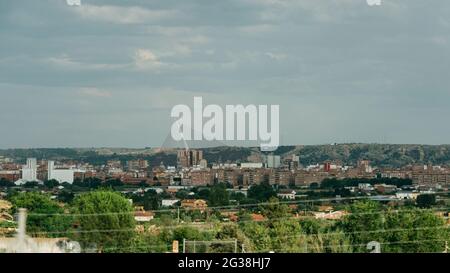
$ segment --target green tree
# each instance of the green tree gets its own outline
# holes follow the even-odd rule
[[[295,253],[306,252],[305,246],[306,242],[301,242],[305,237],[300,225],[298,221],[294,219],[281,219],[275,221],[269,225],[270,229],[269,229],[271,240],[271,245],[272,249],[276,252],[288,253],[289,252]]]
[[[259,202],[264,202],[268,200],[272,197],[276,197],[276,193],[272,187],[269,183],[262,183],[260,184],[251,186],[249,190],[248,191],[248,196],[250,199],[254,199],[258,201]]]
[[[146,180],[142,180],[144,181],[139,182],[138,186],[142,188],[145,188],[149,186]]]
[[[26,182],[23,186],[25,188],[29,188],[27,189],[33,188],[37,188],[41,185],[38,182],[34,181],[28,181],[30,182]]]
[[[209,200],[210,196],[210,191],[211,193],[210,189],[201,189],[196,193],[196,197],[200,199]]]
[[[14,185],[14,183],[4,178],[1,178],[0,181],[0,187],[13,187]]]
[[[445,241],[450,240],[448,228],[443,218],[436,215],[431,210],[410,209],[399,212],[387,212],[386,215],[385,230],[389,231],[383,234],[383,238],[387,243],[381,247],[383,252],[408,253],[419,253],[424,252],[428,253],[435,252],[442,252],[445,248]]]
[[[105,185],[108,187],[119,187],[124,185],[124,183],[119,179],[109,179],[105,181]]]
[[[279,200],[275,197],[273,197],[269,199],[269,201],[265,204],[260,206],[260,211],[261,209],[262,214],[271,220],[281,220],[290,216],[292,216],[290,212],[290,210],[288,206],[284,204],[281,204]]]
[[[320,233],[312,235],[308,235],[306,240],[307,248],[307,253],[352,253],[353,251],[352,245],[350,240],[343,231],[336,231],[331,233]]]
[[[188,199],[189,197],[189,191],[183,189],[181,190],[180,190],[175,194],[176,198],[183,200],[184,199]]]
[[[116,252],[113,248],[118,248],[129,247],[134,234],[135,224],[132,207],[129,201],[121,195],[114,192],[101,190],[87,193],[78,196],[74,199],[73,206],[74,213],[80,215],[76,218],[79,224],[80,233],[75,237],[83,246],[96,245],[97,249],[102,252]]]
[[[163,240],[162,236],[154,234],[146,233],[137,233],[133,238],[130,244],[130,247],[126,247],[119,249],[115,248],[111,248],[112,251],[123,253],[163,253],[167,252],[171,249],[169,243]]]
[[[300,223],[302,230],[303,230],[308,234],[316,234],[320,232],[322,230],[323,226],[319,220],[314,219],[310,218],[303,219]]]
[[[365,245],[371,241],[376,241],[382,244],[382,252],[394,252],[398,253],[409,252],[440,252],[444,250],[445,240],[450,240],[448,229],[443,218],[434,214],[431,210],[404,208],[401,210],[383,210],[379,204],[371,201],[357,202],[350,207],[351,214],[345,217],[337,227],[346,233],[352,244],[356,244],[361,246],[355,247],[354,251],[363,252],[367,251]]]
[[[240,192],[232,192],[230,195],[230,199],[233,200],[234,200],[240,203],[246,200],[247,198],[244,193]]]
[[[147,210],[158,210],[161,206],[162,201],[160,196],[158,194],[156,195],[147,196],[144,201],[144,209]]]
[[[418,207],[423,208],[429,208],[435,205],[436,205],[436,196],[433,194],[422,194],[418,196],[416,202]]]
[[[352,244],[361,245],[360,247],[357,247],[357,251],[363,252],[367,251],[364,245],[372,241],[383,242],[383,233],[378,231],[384,230],[384,222],[383,211],[379,203],[372,201],[358,201],[351,205],[349,209],[350,214],[345,217],[339,224],[338,227],[348,234]]]
[[[71,203],[75,196],[73,192],[69,190],[64,190],[60,192],[57,197],[58,201],[65,203]]]
[[[60,184],[57,180],[53,179],[49,180],[44,181],[44,186],[50,189],[52,189],[60,185]]]
[[[264,252],[268,252],[272,250],[272,239],[270,236],[269,228],[262,224],[254,222],[246,222],[241,225],[241,229],[246,236],[250,239],[255,251],[259,252],[260,251]]]
[[[92,189],[96,189],[102,186],[102,180],[96,177],[91,177],[93,178],[88,178],[81,182],[80,186],[85,187],[91,188]]]
[[[189,227],[185,226],[187,227],[180,227],[173,230],[173,235],[172,240],[177,240],[182,243],[185,238],[188,241],[210,241],[214,239],[214,238],[212,233],[202,232],[198,229],[197,228]],[[187,253],[194,252],[194,251],[198,253],[205,252],[207,251],[207,245],[203,244],[196,244],[194,248],[194,243],[192,242],[193,243],[188,243],[186,246],[186,251]]]
[[[145,210],[157,210],[160,208],[161,202],[161,198],[155,190],[150,190],[146,192],[145,192],[143,196],[141,197],[134,197],[133,200],[135,200],[137,204],[138,203],[143,205]]]
[[[69,230],[71,226],[71,217],[64,216],[64,208],[51,199],[50,195],[34,192],[23,192],[14,194],[10,199],[10,200],[13,205],[13,211],[16,212],[20,208],[24,208],[28,210],[27,225],[27,232],[32,235],[38,235],[41,237],[60,237],[65,235],[65,232]]]
[[[229,194],[226,187],[226,184],[222,183],[220,183],[213,186],[210,191],[209,198],[209,205],[213,207],[216,206],[225,206],[229,204]]]
[[[226,240],[231,241],[237,239],[238,250],[242,250],[242,246],[246,252],[251,252],[253,249],[253,245],[251,241],[243,232],[238,225],[224,225],[218,232],[215,239],[222,240]],[[218,252],[234,252],[234,244],[232,245],[230,250],[230,244],[226,245],[221,244],[214,247],[220,248]]]

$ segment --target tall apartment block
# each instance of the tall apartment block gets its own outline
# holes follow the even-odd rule
[[[27,158],[27,163],[22,168],[22,180],[28,182],[33,181],[37,181],[37,162],[36,158],[29,158],[28,160]]]
[[[190,167],[200,165],[200,163],[203,158],[203,151],[199,150],[179,150],[177,154],[177,162],[179,167],[189,168]]]

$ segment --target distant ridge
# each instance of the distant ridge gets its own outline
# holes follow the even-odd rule
[[[450,145],[428,145],[406,144],[358,144],[309,145],[301,145],[281,146],[273,153],[278,155],[285,156],[296,154],[300,156],[300,160],[303,165],[318,163],[328,160],[339,161],[344,164],[353,165],[360,159],[370,160],[375,165],[397,167],[414,164],[450,165]],[[23,161],[28,157],[35,157],[39,159],[53,159],[62,160],[67,159],[80,160],[92,163],[100,163],[112,159],[128,160],[135,158],[147,158],[151,163],[158,164],[163,163],[173,165],[176,161],[176,148],[167,147],[163,148],[145,148],[141,149],[123,148],[58,148],[14,149],[0,150],[0,155]],[[263,154],[258,147],[244,147],[221,146],[200,149],[204,151],[204,157],[210,162],[236,162],[257,161],[262,159]]]

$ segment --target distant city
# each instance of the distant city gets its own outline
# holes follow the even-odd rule
[[[387,178],[410,179],[415,186],[428,187],[435,189],[447,189],[450,182],[450,170],[448,165],[438,165],[431,163],[426,164],[414,163],[401,166],[376,166],[370,160],[363,158],[356,159],[356,164],[348,165],[339,160],[329,159],[312,163],[304,166],[300,162],[300,154],[288,152],[283,155],[276,155],[269,153],[256,156],[248,156],[253,160],[246,162],[232,162],[228,160],[224,164],[219,157],[212,161],[207,161],[204,157],[204,152],[200,149],[181,149],[176,151],[176,161],[175,165],[166,164],[162,161],[156,165],[152,165],[145,158],[147,154],[125,153],[121,155],[129,155],[129,160],[112,159],[98,165],[67,157],[62,160],[28,158],[25,165],[18,163],[16,159],[5,156],[0,156],[0,179],[14,182],[17,186],[33,182],[42,183],[46,180],[55,180],[61,183],[68,183],[81,182],[89,178],[95,178],[105,181],[109,179],[117,179],[125,184],[134,185],[142,183],[154,186],[206,186],[218,183],[226,183],[237,188],[241,188],[265,182],[275,186],[292,187],[308,187],[312,184],[319,184],[326,179],[337,179],[356,178],[360,179]],[[118,156],[115,152],[111,157]]]
[[[296,146],[282,147],[276,153],[258,152],[258,148],[221,147],[202,149],[147,148],[142,150],[124,149],[35,149],[3,150],[0,157],[0,236],[0,252],[119,252],[169,253],[290,252],[366,252],[367,248],[361,246],[375,241],[383,252],[448,252],[448,245],[450,168],[448,164],[432,164],[447,161],[446,146],[417,146],[358,144],[334,144],[317,147]],[[389,163],[386,158],[409,160],[415,156],[418,162],[402,165]],[[403,238],[389,235],[391,230],[411,238],[413,244]],[[416,233],[418,229],[439,229],[431,233]],[[381,160],[379,151],[390,155]],[[323,158],[312,163],[311,158]],[[264,240],[257,233],[262,231]],[[299,239],[287,240],[293,236]]]
[[[336,257],[336,262],[320,257],[315,261],[270,253],[450,253],[450,127],[443,122],[450,115],[449,36],[450,1],[348,0],[344,1],[282,0],[198,1],[88,0],[0,1],[0,121],[3,129],[0,144],[0,253],[159,253],[155,258],[138,256],[135,263],[113,258],[118,267],[142,264],[177,272],[281,271],[275,267],[303,268],[305,260],[317,268],[329,265],[332,270],[349,265],[362,256]],[[42,264],[63,271],[62,267],[50,266],[39,257],[37,262],[0,260],[16,266]],[[395,264],[405,272],[405,266],[420,263],[395,256]],[[66,261],[69,267],[89,264]],[[226,255],[190,255],[194,253],[234,254]],[[367,261],[366,265],[388,265]]]

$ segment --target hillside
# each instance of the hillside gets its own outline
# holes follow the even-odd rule
[[[282,146],[274,153],[283,156],[294,154],[300,155],[300,162],[304,165],[322,162],[326,160],[340,161],[344,164],[355,165],[359,159],[368,159],[375,165],[397,167],[412,164],[450,165],[450,145],[414,145],[392,144],[338,144],[336,145],[316,145]],[[141,158],[149,160],[152,166],[159,165],[162,161],[167,165],[176,165],[176,150],[172,149],[161,150],[157,149],[88,149],[55,148],[57,149],[16,149],[0,150],[0,156],[10,157],[23,162],[28,157],[35,157],[39,159],[77,160],[97,164],[102,164],[111,159],[118,159],[124,161],[135,158]],[[204,158],[210,162],[234,162],[259,161],[264,154],[254,147],[229,147],[204,148]]]

